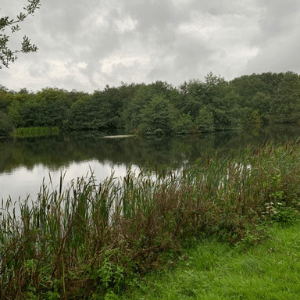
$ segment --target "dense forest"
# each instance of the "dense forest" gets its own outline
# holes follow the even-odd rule
[[[150,135],[165,135],[197,133],[230,130],[236,130],[249,125],[260,128],[263,124],[286,123],[293,123],[298,124],[300,119],[300,76],[294,72],[278,73],[268,73],[245,75],[229,81],[209,73],[203,82],[199,80],[191,80],[175,87],[165,82],[159,81],[149,84],[123,84],[118,87],[111,87],[107,86],[102,90],[97,90],[92,94],[49,87],[43,89],[35,93],[22,89],[17,92],[9,90],[5,87],[0,85],[0,136],[10,135],[13,129],[31,127],[58,127],[61,132],[96,130],[101,131],[111,131],[118,130],[129,134]]]

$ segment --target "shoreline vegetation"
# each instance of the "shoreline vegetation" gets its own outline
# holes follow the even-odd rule
[[[25,88],[18,92],[9,90],[0,84],[0,136],[10,136],[14,130],[23,132],[26,127],[28,137],[31,131],[34,136],[37,129],[31,128],[58,128],[60,132],[97,131],[109,136],[113,132],[119,131],[123,134],[132,134],[140,136],[169,136],[207,133],[221,131],[238,131],[246,127],[251,127],[254,132],[266,125],[287,124],[299,125],[300,113],[300,78],[298,74],[292,72],[280,73],[269,73],[246,75],[227,81],[223,78],[210,73],[206,76],[204,81],[194,79],[175,87],[165,82],[159,81],[149,84],[123,84],[118,87],[111,87],[107,86],[102,90],[95,90],[92,94],[75,90],[69,91],[52,87],[48,87],[36,92],[30,92]]]
[[[28,198],[18,204],[20,216],[15,215],[16,208],[11,199],[2,205],[0,220],[0,295],[2,299],[117,299],[131,287],[138,286],[145,276],[175,265],[189,248],[211,239],[229,247],[238,247],[242,251],[254,248],[268,238],[268,229],[272,224],[291,225],[299,220],[300,196],[300,174],[299,170],[300,140],[279,146],[268,144],[261,148],[253,150],[249,147],[236,156],[227,156],[217,155],[200,159],[192,166],[176,173],[169,170],[161,171],[145,169],[136,174],[130,171],[122,180],[115,180],[113,175],[97,185],[93,176],[75,179],[66,190],[62,189],[63,175],[59,186],[51,191],[43,184],[37,200],[31,203]]]
[[[57,135],[61,132],[60,131],[58,127],[27,127],[25,128],[18,128],[14,130],[11,134],[12,137],[24,138],[31,137],[35,137],[48,136]]]

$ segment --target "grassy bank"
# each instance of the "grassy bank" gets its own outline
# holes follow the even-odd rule
[[[240,251],[239,244],[234,247],[220,242],[215,239],[206,239],[188,251],[185,255],[181,257],[175,269],[152,274],[132,284],[133,288],[131,292],[119,298],[115,297],[110,299],[137,299],[141,300],[168,299],[194,299],[213,300],[236,299],[267,299],[290,300],[299,299],[300,291],[300,222],[292,226],[284,227],[276,224],[268,229],[269,238],[258,246],[249,248],[245,251]]]
[[[183,251],[190,246],[212,237],[230,245],[239,245],[239,249],[246,249],[258,244],[266,238],[266,231],[262,224],[274,221],[284,224],[291,224],[297,218],[300,199],[300,175],[299,168],[300,148],[298,143],[288,143],[280,147],[269,145],[256,151],[247,149],[237,157],[226,158],[217,156],[200,160],[193,166],[177,174],[170,172],[157,173],[154,179],[151,171],[143,170],[138,176],[129,171],[124,180],[116,181],[111,177],[98,185],[93,178],[80,178],[73,182],[68,190],[62,190],[62,182],[57,190],[51,191],[44,185],[36,202],[31,204],[26,201],[20,202],[21,218],[14,215],[11,201],[6,202],[5,213],[1,220],[0,236],[1,248],[0,283],[1,299],[93,299],[103,299],[105,295],[120,294],[134,282],[138,281],[147,274],[173,265],[182,255]]]

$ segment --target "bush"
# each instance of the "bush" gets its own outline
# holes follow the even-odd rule
[[[283,206],[278,209],[278,211],[273,215],[272,219],[276,222],[282,224],[280,225],[290,226],[294,224],[299,221],[299,212],[295,209],[293,207],[289,207]]]

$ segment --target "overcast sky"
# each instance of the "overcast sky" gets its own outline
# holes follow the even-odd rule
[[[230,80],[241,75],[266,72],[281,72],[292,71],[300,74],[300,0],[294,0],[74,0],[41,0],[41,8],[20,24],[22,31],[12,34],[6,30],[6,34],[11,35],[11,49],[18,48],[23,35],[27,35],[39,49],[37,53],[19,54],[19,59],[8,68],[3,67],[0,71],[0,84],[16,91],[24,87],[35,92],[48,86],[72,90],[91,92],[98,89],[103,89],[107,84],[111,86],[120,86],[122,82],[129,83],[150,83],[160,79],[176,86],[191,79],[203,79],[210,72]],[[8,15],[13,19],[28,4],[26,0],[1,0],[0,9],[0,17]]]

